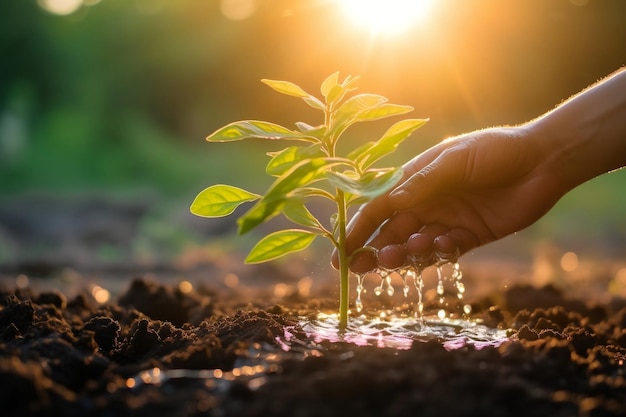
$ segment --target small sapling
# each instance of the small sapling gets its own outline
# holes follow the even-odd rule
[[[229,215],[242,203],[255,203],[238,220],[239,233],[244,234],[281,213],[296,227],[273,232],[264,237],[252,248],[246,259],[246,263],[259,263],[269,261],[306,248],[319,236],[327,238],[337,250],[340,277],[339,328],[346,329],[348,319],[350,262],[345,246],[348,208],[368,201],[390,190],[401,178],[403,173],[401,167],[374,168],[375,163],[397,149],[399,144],[425,123],[428,119],[404,119],[393,124],[376,140],[364,143],[347,153],[339,155],[337,144],[347,129],[357,123],[376,120],[404,114],[413,110],[410,106],[389,103],[386,97],[375,94],[355,94],[357,77],[348,76],[340,82],[338,73],[333,73],[322,82],[320,90],[322,99],[308,93],[292,82],[263,79],[263,83],[280,93],[299,98],[323,114],[322,124],[313,125],[298,121],[293,130],[267,121],[249,120],[233,122],[215,131],[206,138],[210,142],[228,142],[254,138],[287,141],[290,145],[279,151],[267,153],[270,158],[265,172],[276,179],[262,196],[234,186],[221,184],[211,186],[200,192],[191,205],[191,212],[199,216],[212,218]],[[329,200],[337,210],[328,220],[317,218],[310,209],[312,199]]]

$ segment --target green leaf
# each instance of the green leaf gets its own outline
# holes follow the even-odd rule
[[[364,175],[357,179],[337,172],[330,171],[326,173],[329,183],[342,190],[355,196],[364,197],[368,199],[376,198],[392,188],[402,178],[403,172],[401,167],[377,171],[367,171]]]
[[[316,158],[307,160],[301,161],[280,177],[272,184],[265,195],[247,212],[238,220],[239,230],[240,235],[246,233],[255,227],[277,215],[283,208],[290,193],[298,188],[307,186],[314,182],[324,178],[325,173],[329,167],[346,162],[346,160],[341,158]]]
[[[286,95],[298,97],[308,97],[311,95],[303,89],[297,85],[291,82],[279,80],[262,79],[261,82],[267,85],[276,91]]]
[[[362,113],[358,116],[358,121],[371,121],[378,120],[384,118],[407,113],[413,110],[412,106],[392,104],[390,103],[384,103],[370,110],[366,111]]]
[[[285,148],[281,151],[268,153],[272,158],[269,162],[266,168],[266,173],[273,176],[281,176],[295,165],[300,162],[306,159],[311,159],[324,156],[324,154],[321,150],[321,144],[315,144],[307,147],[294,146]]]
[[[318,110],[325,111],[325,106],[320,100],[316,98],[311,96],[312,97],[303,97],[303,100],[311,107]]]
[[[250,252],[245,260],[246,263],[260,263],[276,259],[285,255],[306,249],[315,239],[318,235],[310,231],[295,229],[288,229],[271,233],[259,241]]]
[[[326,125],[312,126],[307,124],[303,122],[296,122],[295,124],[299,131],[300,131],[307,136],[311,137],[315,137],[321,141],[324,136],[326,132]]]
[[[429,119],[406,119],[398,122],[391,126],[383,135],[379,140],[366,147],[364,146],[357,149],[358,153],[354,152],[350,153],[349,157],[356,162],[364,170],[383,157],[395,151],[398,147],[411,133],[425,124]]]
[[[207,188],[199,193],[191,204],[190,211],[194,214],[203,217],[222,217],[231,214],[237,207],[243,203],[258,200],[261,196],[233,186],[219,184]]]
[[[319,99],[308,93],[303,89],[297,85],[291,82],[286,81],[276,80],[262,79],[261,81],[276,91],[287,95],[301,98],[309,105],[314,108],[321,110],[325,110],[325,106]]]
[[[327,98],[330,108],[334,108],[337,103],[341,102],[348,93],[356,89],[357,88],[352,86],[358,81],[359,77],[348,76],[341,84],[334,87],[329,93]]]
[[[359,157],[360,157],[368,151],[376,142],[372,141],[369,141],[365,143],[352,150],[352,151],[348,153],[347,158],[353,161],[357,161]]]
[[[314,228],[319,229],[319,223],[317,220],[304,204],[302,200],[298,198],[293,198],[288,200],[283,210],[283,214],[291,221],[295,223],[300,225]]]
[[[304,122],[295,122],[296,127],[298,128],[300,132],[305,133],[307,133],[313,131],[317,128],[308,124]]]
[[[366,112],[374,109],[387,101],[385,97],[373,94],[360,94],[349,98],[343,102],[331,116],[331,124],[332,128],[330,134],[336,138],[347,128],[358,120],[361,115]]]
[[[277,124],[263,121],[249,120],[239,121],[228,124],[217,130],[208,136],[206,140],[212,142],[224,142],[235,141],[252,138],[269,139],[275,140],[280,139],[300,140],[311,142],[317,142],[318,140],[303,133],[291,130]]]
[[[325,198],[334,202],[335,202],[335,196],[331,194],[327,191],[323,189],[319,188],[311,187],[301,187],[291,193],[295,197],[303,198],[314,197],[320,197]]]
[[[322,82],[320,90],[322,94],[325,98],[327,98],[331,90],[338,85],[338,80],[339,72],[335,72],[329,76]]]

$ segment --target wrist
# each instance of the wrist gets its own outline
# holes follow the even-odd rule
[[[626,165],[626,70],[618,72],[563,103],[553,110],[541,117],[521,126],[536,147],[543,160],[542,165],[553,175],[565,192],[597,176]]]

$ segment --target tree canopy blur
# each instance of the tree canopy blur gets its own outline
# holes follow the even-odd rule
[[[232,152],[254,161],[261,147],[205,146],[203,137],[229,121],[250,118],[272,120],[287,124],[308,119],[310,108],[292,106],[260,83],[260,78],[287,79],[314,90],[323,78],[334,71],[361,76],[361,89],[386,95],[394,102],[415,106],[414,117],[429,117],[431,121],[405,149],[414,154],[447,136],[490,125],[519,123],[535,116],[624,64],[626,2],[618,0],[531,0],[520,2],[493,0],[438,0],[405,31],[390,35],[376,34],[350,22],[335,0],[4,0],[0,6],[0,185],[3,196],[26,190],[147,187],[170,195],[190,195],[212,179],[246,178],[245,165],[233,173]],[[360,140],[368,131],[358,131],[354,140]]]

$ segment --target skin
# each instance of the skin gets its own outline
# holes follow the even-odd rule
[[[349,222],[347,240],[348,254],[366,245],[377,249],[377,256],[371,251],[360,251],[353,256],[351,269],[356,272],[366,272],[380,266],[392,269],[410,263],[425,266],[438,260],[459,256],[475,248],[497,240],[528,227],[548,212],[562,196],[577,186],[599,175],[626,166],[626,70],[621,69],[534,120],[519,126],[490,128],[466,134],[443,141],[404,164],[404,177],[394,189],[362,206]],[[337,255],[333,253],[333,265],[337,265]]]

